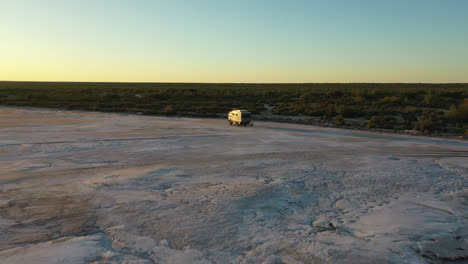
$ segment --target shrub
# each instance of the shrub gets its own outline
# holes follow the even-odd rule
[[[403,121],[401,123],[401,128],[404,129],[412,129],[414,126],[414,122],[417,121],[417,115],[414,111],[408,110],[403,113],[402,114]]]
[[[344,117],[356,117],[361,115],[361,110],[360,112],[358,108],[352,106],[342,105],[339,106],[335,108],[335,110],[338,114],[343,116]]]
[[[313,97],[313,93],[309,91],[310,92],[306,92],[302,94],[299,98],[299,100],[303,102],[307,102],[311,101]]]
[[[354,97],[354,102],[358,104],[360,104],[366,101],[366,100],[367,99],[362,96],[356,96],[358,97]]]
[[[453,121],[457,121],[459,117],[459,115],[457,107],[455,105],[451,105],[451,106],[448,113],[448,118]]]
[[[461,120],[465,122],[468,122],[468,98],[465,98],[463,103],[458,107],[458,114]]]
[[[468,98],[465,98],[462,104],[460,104],[458,108],[453,105],[450,108],[448,115],[449,120],[455,122],[467,122],[468,120]]]
[[[427,113],[422,116],[419,117],[415,127],[413,129],[421,131],[426,132],[438,132],[447,130],[446,125],[446,120],[443,116],[437,115],[438,114],[434,112],[432,113]]]
[[[396,121],[395,117],[388,115],[374,115],[369,119],[367,124],[368,128],[382,128],[389,129],[394,128],[395,124],[396,126]]]
[[[389,96],[385,97],[379,101],[378,102],[377,104],[380,105],[387,105],[392,106],[399,105],[400,103],[400,98],[396,96]]]
[[[345,123],[344,119],[342,115],[339,115],[335,116],[334,120],[337,125],[344,125]]]
[[[430,94],[425,95],[423,101],[424,104],[428,106],[431,106],[433,104],[434,98],[434,97],[432,93],[428,93]]]
[[[174,115],[176,113],[172,105],[169,105],[165,106],[162,110],[163,113],[167,115]]]
[[[330,98],[338,98],[343,96],[343,92],[339,90],[334,89],[332,90],[327,91],[326,95]]]

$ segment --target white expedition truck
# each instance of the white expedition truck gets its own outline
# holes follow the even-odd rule
[[[245,126],[249,125],[253,125],[251,121],[251,113],[245,110],[233,110],[228,113],[228,120],[230,125],[234,125],[238,126],[242,125]]]

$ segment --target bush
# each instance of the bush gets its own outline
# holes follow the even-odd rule
[[[362,114],[359,110],[358,108],[351,106],[343,105],[341,105],[335,108],[335,112],[344,117],[357,117],[361,115]]]
[[[460,118],[460,120],[465,121],[463,122],[468,122],[468,98],[465,98],[463,103],[458,107],[458,114]]]
[[[337,115],[334,119],[335,123],[338,125],[344,125],[345,123],[344,119],[342,115]]]
[[[396,121],[395,117],[388,115],[374,115],[376,116],[372,116],[368,121],[367,126],[369,128],[379,128],[392,129],[396,125]]]
[[[455,122],[468,122],[468,98],[465,98],[462,104],[460,104],[458,108],[454,105],[451,106],[449,111],[448,113],[448,117],[450,121]]]
[[[170,115],[172,115],[176,114],[176,111],[175,111],[173,106],[172,105],[169,105],[165,106],[162,110],[163,114]]]
[[[377,102],[378,105],[383,105],[392,106],[399,105],[400,103],[400,98],[396,96],[387,96]]]
[[[431,112],[433,113],[427,113],[422,116],[419,117],[415,127],[413,129],[418,130],[424,132],[439,132],[447,130],[446,125],[446,118],[437,114],[436,112]]]
[[[300,101],[305,102],[309,102],[313,99],[313,95],[314,96],[312,92],[308,91],[310,92],[306,92],[302,94],[299,98]]]
[[[332,89],[334,90],[330,90],[326,92],[327,97],[332,98],[339,98],[343,96],[343,92],[340,90]]]

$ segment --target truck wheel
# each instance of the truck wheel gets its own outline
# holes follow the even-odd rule
[[[229,121],[229,125],[232,126],[233,124],[233,122],[231,121]]]

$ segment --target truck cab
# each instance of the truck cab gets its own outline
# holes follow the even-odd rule
[[[251,118],[251,113],[246,110],[233,110],[228,113],[228,121],[230,125],[234,125],[239,126],[244,125],[242,126],[252,125]]]

